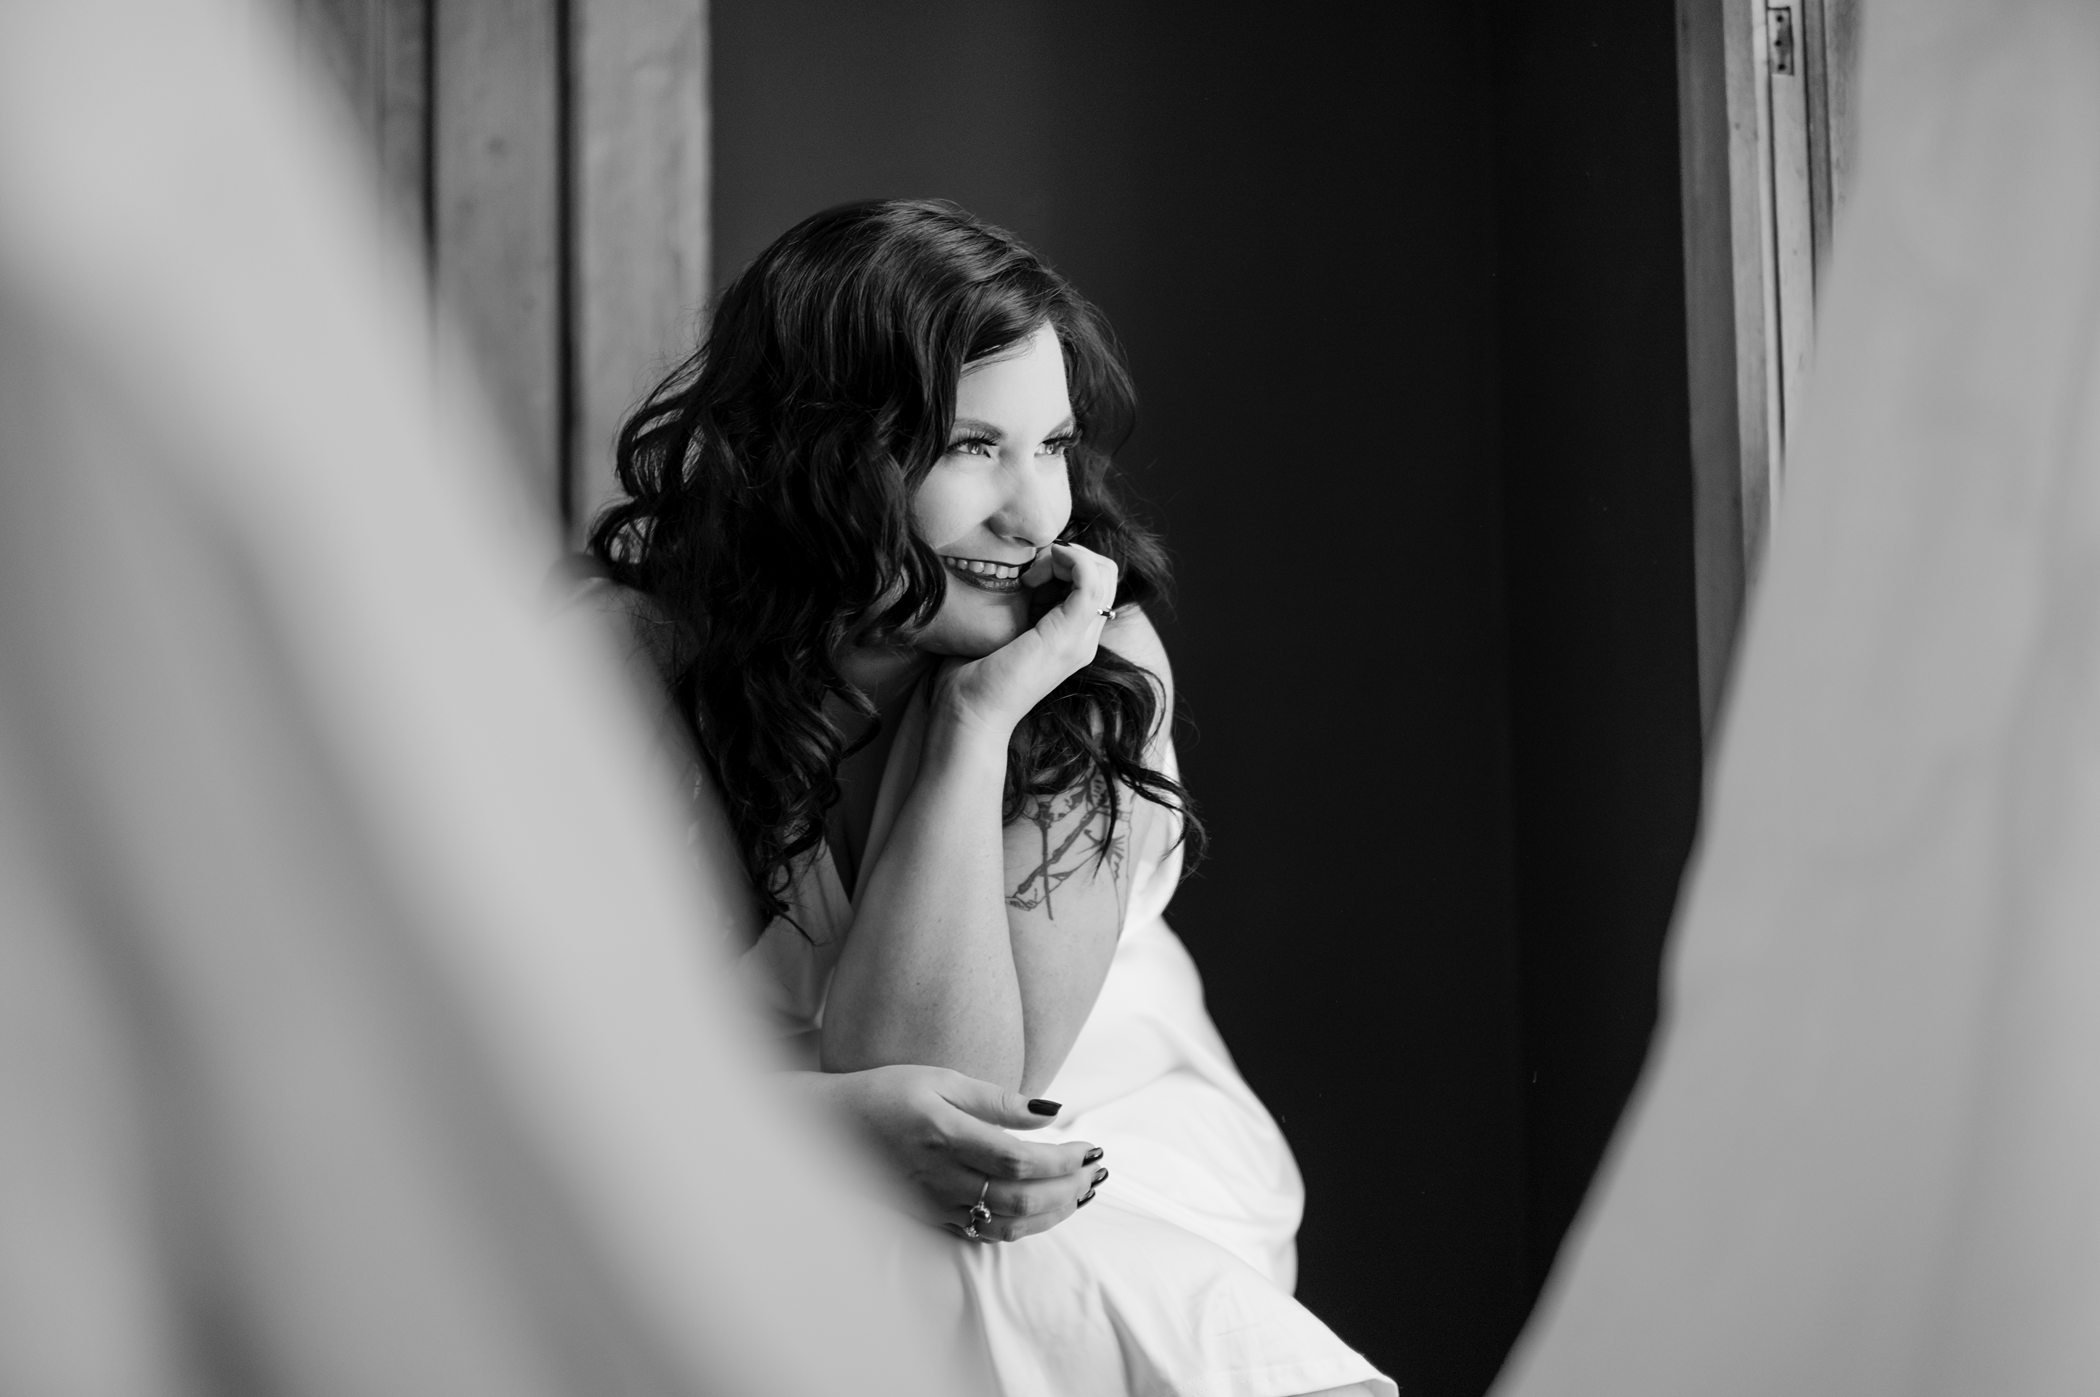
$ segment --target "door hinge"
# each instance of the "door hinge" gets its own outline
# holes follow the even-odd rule
[[[1791,7],[1772,7],[1767,9],[1770,69],[1774,74],[1789,75],[1795,73],[1796,57],[1796,36],[1793,11]]]

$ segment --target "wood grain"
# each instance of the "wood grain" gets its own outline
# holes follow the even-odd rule
[[[613,492],[612,445],[621,420],[663,372],[691,349],[710,274],[708,20],[705,0],[573,0],[571,46],[576,125],[573,197],[576,382],[571,441],[570,516],[579,530]]]
[[[434,29],[431,171],[434,260],[438,292],[467,341],[483,385],[534,498],[553,514],[563,495],[564,413],[561,174],[561,34],[559,0],[437,0]]]

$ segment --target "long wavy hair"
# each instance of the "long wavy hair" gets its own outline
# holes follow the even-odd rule
[[[1111,454],[1134,425],[1134,394],[1127,369],[1103,316],[1021,240],[942,201],[880,201],[836,207],[808,218],[775,241],[722,293],[701,346],[651,393],[618,434],[616,469],[625,496],[594,521],[587,549],[611,579],[651,597],[669,628],[670,695],[721,790],[748,874],[769,919],[784,914],[795,865],[822,841],[842,762],[874,729],[853,743],[825,709],[827,696],[872,719],[872,702],[838,673],[837,658],[851,645],[906,644],[936,616],[948,589],[944,565],[910,527],[913,494],[946,449],[963,367],[1020,343],[1047,323],[1061,341],[1079,439],[1067,453],[1073,509],[1065,535],[1119,564],[1118,605],[1163,599],[1169,568],[1157,538],[1129,515],[1112,485]],[[1163,697],[1148,673],[1104,647],[1018,724],[1008,750],[1003,819],[1014,822],[1029,802],[1092,784],[1104,790],[1111,838],[1126,790],[1177,811],[1193,853],[1203,838],[1182,786],[1144,760]],[[1046,587],[1036,593],[1038,614],[1056,599]]]

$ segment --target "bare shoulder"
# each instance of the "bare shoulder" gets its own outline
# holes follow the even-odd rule
[[[660,680],[672,669],[673,629],[659,605],[647,595],[598,576],[581,580],[555,603],[555,622],[591,628],[614,646],[626,666],[638,676],[651,673]]]
[[[1162,687],[1164,701],[1171,707],[1174,692],[1172,672],[1166,650],[1154,624],[1139,604],[1128,604],[1117,608],[1114,618],[1104,627],[1101,639],[1102,645],[1153,675]]]
[[[746,947],[756,942],[764,921],[746,875],[729,810],[710,769],[694,750],[686,720],[672,707],[667,685],[674,660],[673,627],[660,606],[649,596],[600,577],[583,579],[557,599],[551,624],[576,630],[585,641],[617,661],[647,721],[653,756],[686,805],[688,850],[709,894],[711,921],[725,929],[725,945]]]

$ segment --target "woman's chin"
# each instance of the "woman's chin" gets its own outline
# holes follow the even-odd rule
[[[924,652],[968,660],[987,656],[1013,641],[1024,628],[1021,617],[1009,618],[982,614],[966,617],[953,617],[944,613],[918,638],[917,648]]]
[[[917,639],[917,648],[922,652],[964,659],[982,658],[1010,643],[1029,626],[1029,591],[1018,589],[1009,593],[994,593],[974,588],[952,577],[944,604],[932,623]]]

